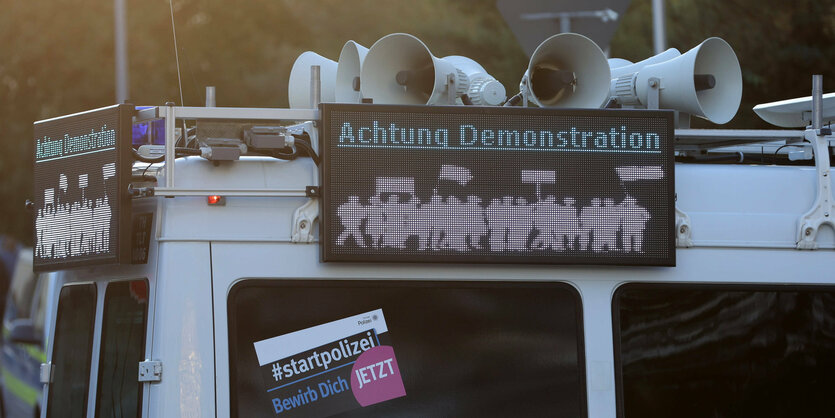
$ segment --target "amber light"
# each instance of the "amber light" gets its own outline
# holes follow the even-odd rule
[[[208,196],[207,201],[209,205],[216,205],[223,204],[224,200],[222,196],[218,195],[212,195]]]

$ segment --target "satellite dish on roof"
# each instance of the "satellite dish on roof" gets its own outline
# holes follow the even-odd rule
[[[753,108],[754,112],[763,120],[773,125],[781,127],[805,127],[811,124],[812,114],[812,96],[803,97],[762,104],[759,104]],[[835,119],[835,92],[822,95],[822,120],[828,120]]]

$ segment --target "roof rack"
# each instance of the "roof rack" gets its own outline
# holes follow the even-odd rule
[[[320,117],[319,109],[291,109],[257,108],[213,107],[187,107],[175,106],[170,102],[163,106],[151,107],[137,112],[136,121],[140,122],[161,119],[165,119],[165,161],[175,161],[175,123],[176,119],[187,120],[226,120],[235,119],[239,120],[278,121],[317,121]],[[160,196],[172,196],[199,195],[214,192],[210,190],[180,190],[175,187],[174,164],[164,164],[165,186],[156,188],[154,194]],[[239,191],[235,194],[250,196],[305,196],[305,191],[271,190],[250,190]],[[314,141],[313,145],[315,149],[318,144]]]

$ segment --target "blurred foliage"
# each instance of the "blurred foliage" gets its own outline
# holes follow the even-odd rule
[[[491,0],[388,0],[282,0],[233,2],[218,0],[173,0],[185,105],[203,105],[205,85],[216,85],[219,106],[287,107],[287,81],[294,58],[307,49],[336,60],[344,42],[351,39],[368,47],[387,33],[408,32],[422,39],[436,56],[463,55],[475,59],[506,86],[509,93],[515,92],[528,60]],[[31,243],[31,218],[23,208],[23,201],[31,196],[33,121],[114,104],[113,2],[109,0],[0,0],[0,128],[3,151],[0,155],[0,220],[0,231]],[[835,57],[835,5],[830,1],[796,0],[667,0],[668,44],[684,52],[709,36],[723,36],[738,53],[745,81],[743,103],[732,127],[766,127],[749,110],[754,104],[810,94],[810,73],[824,73],[825,86],[835,82],[835,73],[827,58]],[[126,0],[129,35],[130,102],[159,105],[169,101],[180,103],[168,0]],[[651,0],[633,0],[611,45],[612,55],[638,61],[652,55]]]

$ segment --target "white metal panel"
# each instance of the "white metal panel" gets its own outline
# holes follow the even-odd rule
[[[291,161],[287,161],[264,157],[243,157],[237,161],[224,161],[215,166],[212,162],[199,157],[184,157],[176,160],[177,175],[177,188],[255,189],[259,188],[292,189],[304,190],[306,186],[314,185],[316,165],[308,158],[301,158]]]
[[[617,280],[578,281],[574,283],[579,289],[583,306],[584,342],[586,367],[586,381],[587,401],[589,417],[607,417],[615,415],[616,406],[614,361],[611,304],[611,296]]]
[[[218,411],[225,416],[229,411],[226,295],[235,281],[247,277],[320,278],[326,279],[539,280],[566,281],[579,289],[583,302],[588,405],[590,417],[614,416],[616,408],[611,297],[619,284],[631,282],[774,283],[832,284],[835,279],[829,272],[835,264],[830,251],[798,251],[794,249],[797,219],[814,201],[815,179],[813,167],[705,165],[680,165],[676,165],[676,187],[679,207],[691,216],[696,248],[677,250],[677,268],[550,266],[375,264],[321,264],[318,245],[297,245],[274,243],[246,244],[263,236],[244,225],[233,227],[241,219],[260,225],[268,225],[276,220],[289,221],[292,206],[274,199],[257,206],[264,211],[247,209],[248,202],[227,208],[227,213],[217,213],[229,223],[227,238],[217,235],[218,242],[213,242],[215,302],[217,309],[216,331],[218,338]],[[832,231],[821,235],[821,248],[834,248]],[[172,217],[179,210],[172,206]],[[277,236],[286,236],[283,230]]]
[[[812,167],[719,165],[698,165],[676,164],[676,177],[677,206],[690,216],[694,242],[695,246],[714,246],[796,248],[797,220],[813,205],[816,189],[816,170]],[[835,248],[835,242],[831,234],[823,233],[818,240],[820,248]]]
[[[152,417],[198,417],[213,416],[215,404],[213,317],[209,243],[195,243],[175,242],[160,244],[159,275],[155,297],[154,336],[151,360],[159,360],[163,363],[162,382],[150,384],[148,415]]]
[[[290,241],[292,213],[308,199],[303,197],[266,198],[262,197],[228,197],[224,206],[207,206],[207,195],[202,197],[178,197],[164,200],[162,222],[161,240],[207,241],[211,240]],[[303,191],[306,186],[315,185],[314,171],[316,166],[308,159],[301,159],[289,162],[265,158],[247,158],[241,161],[223,163],[215,168],[211,162],[197,158],[191,158],[178,161],[178,187],[198,189],[298,189]]]
[[[835,264],[831,252],[751,248],[703,248],[681,249],[677,251],[678,267],[611,267],[557,266],[374,264],[320,263],[318,246],[293,244],[212,243],[216,313],[218,410],[220,416],[227,416],[229,409],[229,389],[226,299],[229,290],[240,278],[341,279],[440,280],[565,281],[579,289],[583,303],[587,389],[589,417],[612,417],[616,410],[612,316],[612,295],[620,284],[632,282],[775,283],[833,284],[835,278],[829,273]]]
[[[816,186],[815,169],[810,167],[688,164],[676,164],[677,206],[690,216],[695,246],[792,248],[796,246],[797,221],[814,203]],[[293,210],[306,202],[307,198],[289,197],[228,197],[225,206],[208,207],[204,197],[178,197],[163,200],[161,240],[212,241],[289,241]],[[243,160],[214,167],[209,162],[194,158],[177,164],[183,187],[199,189],[269,188],[294,189],[314,184],[313,165],[308,159],[284,162],[260,158]],[[817,241],[821,249],[835,248],[835,232],[823,227]]]
[[[163,382],[150,385],[148,416],[204,416],[229,414],[229,395],[227,295],[234,282],[243,278],[447,280],[562,281],[579,289],[583,304],[588,408],[590,417],[607,417],[616,414],[611,299],[618,285],[630,282],[663,282],[832,284],[833,253],[828,250],[794,251],[797,218],[814,202],[815,170],[808,167],[680,165],[676,166],[677,205],[691,217],[696,248],[677,250],[677,267],[608,267],[511,265],[327,264],[321,263],[318,244],[289,244],[292,211],[306,202],[306,198],[228,198],[226,206],[210,207],[202,197],[151,198],[163,208],[154,221],[161,219],[158,282],[146,272],[157,269],[154,256],[147,266],[102,267],[73,271],[71,280],[149,277],[151,284],[151,322],[154,332],[149,337],[151,359],[163,361]],[[218,168],[198,158],[178,160],[178,187],[201,189],[221,188],[302,188],[313,183],[313,164],[306,159],[287,163],[259,158],[221,164]],[[835,248],[835,234],[827,230],[819,240],[822,248]]]

